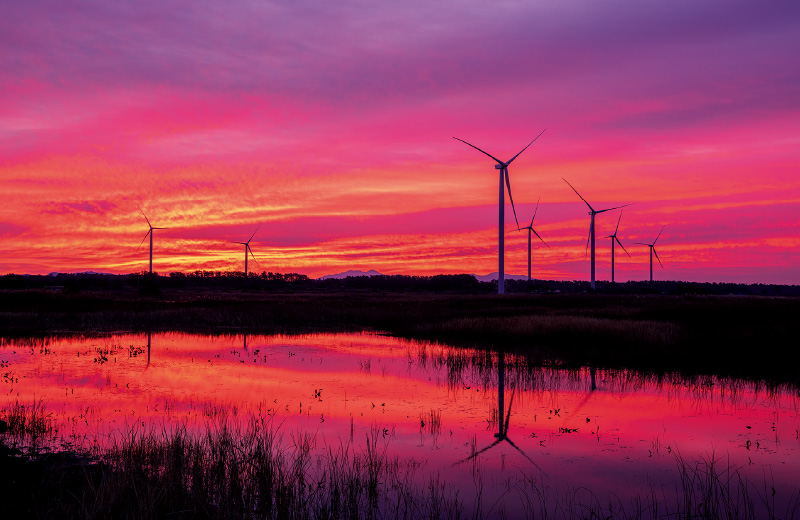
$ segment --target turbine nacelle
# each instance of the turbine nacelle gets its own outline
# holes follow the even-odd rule
[[[520,228],[511,191],[508,167],[513,161],[542,135],[544,130],[519,152],[509,160],[504,162],[476,146],[454,136],[453,138],[477,150],[495,161],[494,169],[499,170],[500,174],[499,185],[499,198],[498,202],[499,208],[498,273],[498,294],[504,293],[504,247],[503,240],[504,204],[505,190],[507,190],[517,228]]]

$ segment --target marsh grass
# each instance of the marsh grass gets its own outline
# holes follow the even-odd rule
[[[681,512],[683,518],[713,518],[725,520],[767,518],[772,519],[795,518],[800,517],[800,489],[795,489],[791,496],[781,501],[786,507],[780,511],[776,505],[774,481],[765,474],[763,482],[757,483],[749,481],[740,469],[721,459],[715,458],[713,453],[696,460],[686,462],[680,454],[676,454],[677,469],[681,484],[678,502],[675,509]]]
[[[441,415],[441,409],[430,409],[429,413],[420,412],[420,430],[426,432],[433,436],[437,436],[441,431],[442,420]]]
[[[0,433],[4,433],[13,439],[15,444],[22,442],[30,442],[34,447],[40,439],[53,437],[56,431],[55,424],[51,413],[46,411],[45,402],[41,399],[34,399],[30,405],[17,401],[0,410]]]
[[[800,489],[777,506],[771,480],[751,483],[740,469],[713,456],[689,461],[676,454],[675,492],[653,490],[631,499],[597,495],[585,487],[559,491],[549,485],[541,473],[518,471],[500,480],[500,492],[490,499],[484,495],[486,475],[477,457],[470,466],[476,490],[472,496],[463,496],[438,472],[420,480],[423,463],[390,456],[389,441],[377,425],[369,429],[362,441],[319,446],[317,435],[301,431],[283,432],[274,417],[251,414],[242,421],[218,407],[196,431],[179,424],[168,429],[133,427],[105,448],[95,447],[90,459],[55,453],[25,461],[6,455],[0,456],[0,470],[15,477],[11,485],[0,488],[7,518],[26,517],[53,518],[276,518],[301,519],[324,518],[358,519],[363,518],[499,518],[521,515],[527,518],[564,519],[591,518],[659,519],[720,518],[797,518],[800,514]],[[13,421],[15,435],[51,434],[55,428],[41,401],[28,405],[18,403],[3,411],[3,418]],[[469,449],[474,455],[478,445],[473,437]]]
[[[316,434],[300,431],[284,434],[271,416],[249,415],[243,423],[219,408],[213,408],[199,431],[191,431],[182,425],[160,430],[135,426],[119,437],[114,437],[107,448],[94,447],[91,456],[79,469],[73,459],[28,459],[28,466],[20,466],[19,460],[4,454],[1,469],[25,474],[27,479],[15,479],[16,488],[4,489],[10,516],[105,518],[397,518],[459,518],[454,512],[459,505],[437,482],[427,486],[411,483],[419,464],[388,456],[387,442],[377,427],[371,428],[360,447],[350,442],[318,448]],[[32,406],[15,405],[4,415],[13,421],[15,434],[43,433],[42,423],[50,420],[39,402]],[[13,497],[19,491],[31,496],[30,500]]]
[[[530,316],[488,317],[484,316],[458,318],[434,325],[437,331],[446,336],[462,337],[468,335],[477,335],[477,338],[487,340],[500,334],[505,338],[515,342],[535,341],[539,338],[558,338],[589,339],[602,338],[618,342],[631,342],[649,345],[657,348],[674,344],[680,339],[680,328],[673,323],[645,320],[616,319],[576,316],[532,315]],[[431,326],[422,325],[419,330],[423,331]]]
[[[410,479],[414,464],[388,457],[386,447],[376,427],[368,433],[360,449],[349,443],[317,450],[315,435],[302,432],[293,432],[287,436],[282,435],[269,418],[252,416],[244,427],[218,415],[201,434],[193,434],[184,429],[161,433],[133,431],[101,456],[108,469],[79,505],[92,519],[106,516],[157,517],[167,513],[177,513],[189,517],[232,518],[445,518],[455,504],[436,487],[414,487]]]

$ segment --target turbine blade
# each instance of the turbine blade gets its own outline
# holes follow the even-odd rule
[[[511,201],[512,209],[518,229],[519,228],[519,224],[516,213],[512,195],[511,192],[509,176],[507,168],[503,168],[504,175],[510,201]]]
[[[657,253],[657,252],[653,246],[653,251],[658,261],[662,268],[664,267]]]
[[[622,208],[635,204],[635,202],[633,203],[626,204],[624,205],[615,207],[601,210],[600,210],[595,213],[600,213],[610,211],[616,209]]]
[[[660,236],[662,234],[665,227],[666,226],[662,226],[662,229],[657,236],[653,243],[654,246],[656,242]]]
[[[530,226],[532,226],[533,223],[536,215],[538,213],[538,209],[540,200],[540,196],[538,201],[537,199],[537,203],[534,214],[531,220]]]
[[[538,135],[524,148],[517,154],[504,164],[508,165],[512,162],[534,142],[543,134],[546,129],[545,129]]]
[[[512,392],[506,417],[505,429],[503,433],[503,438],[506,438],[509,425],[511,408],[513,405],[513,400],[515,392],[515,388]],[[501,412],[502,414],[502,409]]]
[[[616,236],[619,226],[621,219],[622,214],[622,210],[621,209],[620,214],[618,219],[618,223],[616,227],[615,232],[613,235],[613,236],[617,237]]]
[[[587,241],[585,251],[585,259],[588,258],[588,249],[591,237],[592,231],[592,227],[590,223],[590,227],[589,234],[587,237]]]
[[[146,220],[148,224],[148,225],[152,230],[152,226],[149,220],[141,208],[142,207],[139,207],[140,211]]]
[[[455,466],[461,464],[470,460],[474,458],[500,443],[502,439],[498,439],[493,443],[480,450],[476,452],[472,455],[453,464]]]
[[[566,179],[562,177],[562,178],[573,190],[586,204],[593,213],[594,211],[594,210],[591,206],[577,191]]]
[[[514,443],[509,439],[507,437],[503,440],[506,440],[510,445],[516,449],[530,462],[539,470],[542,474],[547,475],[538,465],[533,459],[532,459],[522,450]]]
[[[596,390],[590,390],[577,406],[571,413],[572,417],[573,416],[577,415],[578,410],[579,411],[585,406],[589,399],[595,391]]]
[[[249,238],[247,242],[249,245],[249,243],[255,235],[260,227],[260,224],[259,224],[254,232],[251,236],[250,239]]]
[[[615,235],[614,238],[619,245],[627,255],[628,256],[630,257],[630,255],[619,240]]]
[[[152,233],[152,227],[145,235],[141,242],[140,243],[137,249],[137,254],[140,249],[142,245],[147,238],[150,233]]]
[[[531,230],[540,240],[544,245],[548,247],[548,249],[552,249],[550,247],[540,236],[532,227]]]
[[[500,160],[490,154],[479,148],[463,140],[456,137],[452,137],[455,139],[462,142],[488,156],[500,164],[505,164]]]
[[[246,244],[247,251],[249,251],[251,256],[258,266],[260,269],[260,264],[257,259],[253,253],[251,248],[250,248],[249,244]]]
[[[651,245],[652,244],[644,243],[634,242],[634,244],[640,245],[644,245],[650,247]]]

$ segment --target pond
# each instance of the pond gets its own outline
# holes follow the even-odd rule
[[[647,376],[631,371],[528,366],[524,359],[512,355],[402,340],[375,334],[320,334],[300,336],[204,336],[167,333],[86,338],[53,338],[35,341],[4,341],[0,347],[2,407],[7,409],[15,403],[42,403],[56,425],[49,449],[86,447],[99,451],[135,431],[204,431],[210,423],[240,424],[242,429],[253,416],[265,417],[286,446],[295,446],[302,435],[312,438],[310,473],[333,446],[350,446],[355,454],[371,444],[404,468],[406,483],[421,490],[432,482],[461,502],[465,516],[532,516],[545,511],[567,513],[570,507],[612,507],[613,502],[626,510],[662,507],[653,517],[679,510],[690,490],[717,485],[723,494],[743,495],[765,514],[787,517],[797,514],[800,473],[800,401],[797,391],[711,377]]]

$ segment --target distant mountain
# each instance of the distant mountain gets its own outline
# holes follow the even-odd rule
[[[322,280],[327,279],[343,279],[348,277],[369,276],[379,276],[383,274],[373,270],[366,271],[354,270],[350,270],[341,273],[322,276],[323,277],[318,278]]]
[[[493,281],[498,279],[498,272],[494,272],[486,275],[479,275],[473,274],[478,281],[484,282],[488,282]],[[506,273],[504,278],[507,280],[511,279],[516,280],[527,280],[527,275],[514,275]]]
[[[57,276],[61,274],[65,274],[86,275],[111,275],[114,273],[107,273],[91,271],[84,271],[82,272],[73,272],[69,273],[55,272],[50,272],[47,276],[53,277]]]

